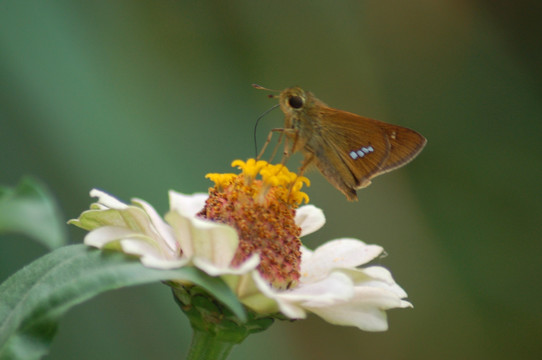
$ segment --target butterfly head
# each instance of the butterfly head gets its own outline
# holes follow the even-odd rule
[[[293,88],[288,88],[282,91],[279,96],[279,101],[281,109],[284,113],[288,115],[292,115],[297,114],[305,110],[311,98],[311,94],[298,87],[291,87]]]

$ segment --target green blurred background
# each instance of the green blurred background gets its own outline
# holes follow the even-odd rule
[[[96,186],[126,200],[136,196],[147,200],[163,213],[167,210],[167,189],[190,193],[208,189],[205,173],[229,171],[232,159],[253,157],[253,128],[256,117],[275,102],[252,88],[251,83],[279,89],[297,84],[309,90],[331,106],[416,129],[429,139],[425,151],[409,166],[375,180],[372,186],[359,192],[360,202],[350,203],[315,171],[309,175],[313,183],[308,190],[312,202],[327,214],[327,226],[304,240],[310,248],[336,237],[354,237],[384,246],[390,256],[381,260],[408,293],[415,309],[389,311],[390,330],[384,333],[365,333],[355,329],[333,326],[313,316],[304,321],[275,323],[267,332],[251,336],[233,351],[230,359],[539,359],[542,355],[542,190],[542,117],[542,7],[540,1],[447,0],[377,1],[123,1],[3,1],[0,5],[0,183],[15,185],[24,174],[43,180],[56,197],[66,219],[75,217],[91,203],[87,191]],[[61,322],[49,359],[138,359],[183,358],[192,333],[165,286],[158,284],[106,293],[70,311]],[[0,238],[0,281],[47,251],[42,246],[14,234]],[[265,117],[257,134],[261,144],[270,128],[282,126],[282,114],[277,110]],[[70,228],[71,242],[80,243],[85,232]],[[295,168],[299,157],[289,163]]]

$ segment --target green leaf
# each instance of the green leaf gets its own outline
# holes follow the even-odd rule
[[[193,267],[189,267],[171,270],[159,270],[144,267],[138,260],[118,252],[107,252],[90,249],[83,245],[73,245],[57,249],[30,264],[6,280],[0,287],[0,359],[37,359],[47,353],[55,333],[59,317],[72,307],[102,292],[122,287],[169,280],[186,280],[203,288],[223,303],[242,320],[247,319],[244,309],[235,296],[221,279],[211,277]]]
[[[55,203],[53,197],[41,183],[34,179],[28,178],[23,178],[19,184],[14,188],[0,187],[0,232],[16,232],[21,233],[34,239],[41,243],[50,249],[54,249],[67,243],[66,230],[66,226]]]

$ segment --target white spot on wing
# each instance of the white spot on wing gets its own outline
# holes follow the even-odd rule
[[[359,158],[362,158],[367,154],[374,152],[374,148],[370,145],[368,146],[364,146],[356,150],[352,150],[349,154],[351,158],[355,160]]]

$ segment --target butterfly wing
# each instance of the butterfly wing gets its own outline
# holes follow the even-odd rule
[[[328,181],[347,196],[351,200],[357,199],[355,190],[370,185],[370,179],[376,175],[388,160],[391,146],[387,135],[379,125],[378,121],[366,118],[347,112],[327,107],[321,107],[319,117],[321,122],[318,136],[313,136],[305,145],[305,149],[315,155],[315,164]]]
[[[381,122],[381,127],[385,130],[391,146],[389,157],[380,169],[375,176],[388,172],[405,165],[416,157],[421,152],[427,141],[422,135],[415,131],[410,129]]]
[[[320,136],[313,136],[304,147],[315,155],[315,164],[329,182],[345,194],[349,200],[357,200],[356,190],[367,186],[371,183],[370,179],[404,165],[414,158],[422,149],[426,142],[425,138],[413,130],[371,119],[347,112],[327,107],[320,107]]]

